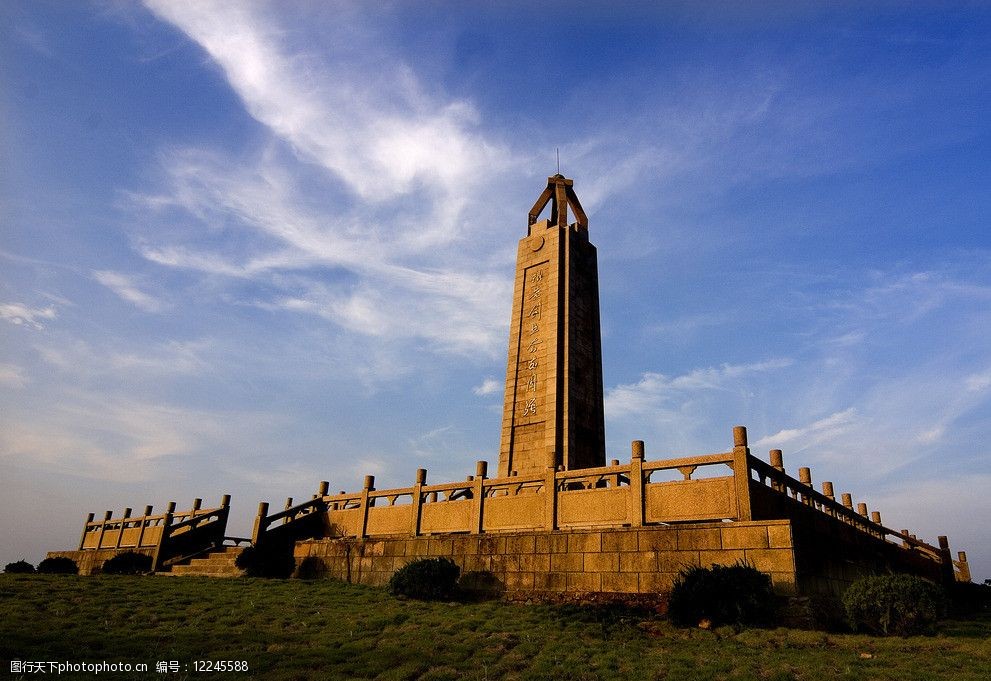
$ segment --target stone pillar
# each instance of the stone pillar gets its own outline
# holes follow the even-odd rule
[[[812,479],[810,467],[799,467],[799,481],[811,490],[812,488]],[[803,503],[807,505],[813,505],[813,499],[804,489],[801,494]]]
[[[544,475],[545,507],[545,520],[544,524],[547,530],[553,531],[557,529],[557,486],[556,482],[557,466],[557,457],[556,452],[550,452],[547,457],[546,467]]]
[[[149,521],[148,517],[152,515],[153,509],[153,505],[147,505],[144,510],[144,513],[141,521],[138,538],[136,544],[139,547],[143,545],[144,534]]]
[[[84,528],[80,540],[79,550],[83,550],[85,542],[86,537],[89,530],[89,524],[93,522],[95,515],[94,513],[89,513],[85,522],[84,523]]]
[[[96,544],[96,548],[99,549],[103,548],[103,538],[105,534],[106,530],[107,523],[111,520],[112,516],[112,511],[108,509],[105,513],[105,515],[99,531],[98,539]]]
[[[365,475],[363,487],[361,494],[361,513],[362,513],[359,537],[363,538],[367,536],[367,525],[370,505],[374,504],[374,498],[370,498],[370,492],[374,491],[374,475]]]
[[[944,585],[950,585],[954,583],[955,579],[955,573],[953,561],[949,546],[948,539],[946,536],[938,536],[938,542],[940,551],[941,563],[941,571]]]
[[[412,494],[411,525],[410,530],[411,536],[419,536],[423,499],[423,494],[422,489],[426,482],[427,469],[419,468],[416,472],[416,476]]]
[[[257,546],[263,534],[267,528],[268,523],[267,518],[269,508],[269,504],[266,502],[260,502],[258,508],[252,532],[252,544]]]
[[[824,481],[822,484],[822,494],[831,501],[835,502],[833,483],[830,481]],[[831,505],[827,505],[823,508],[827,514],[833,517],[836,517],[836,509]]]
[[[822,484],[822,494],[831,500],[835,502],[834,490],[832,481],[824,481]]]
[[[958,560],[955,564],[958,570],[958,581],[970,583],[972,581],[972,577],[967,559],[966,551],[958,551]]]
[[[487,461],[476,461],[476,473],[474,477],[473,496],[473,508],[471,533],[480,533],[483,531],[484,515],[484,483],[487,472]]]
[[[118,533],[115,544],[115,549],[120,548],[122,541],[126,524],[132,513],[132,509],[129,507],[124,510],[122,518],[119,524]]]
[[[772,468],[783,473],[785,472],[782,450],[778,449],[773,449],[769,451],[769,461]],[[785,491],[783,485],[772,478],[771,485],[772,489],[780,492]]]
[[[644,486],[643,463],[645,454],[644,441],[636,440],[631,442],[631,461],[629,477],[629,501],[627,513],[631,527],[641,527],[644,523]]]
[[[734,479],[737,501],[737,519],[745,521],[752,520],[752,512],[750,496],[750,467],[748,458],[750,454],[748,445],[747,432],[745,426],[734,426],[733,431],[734,448],[733,453],[733,463]]]

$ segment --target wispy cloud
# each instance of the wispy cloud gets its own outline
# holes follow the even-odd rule
[[[478,396],[485,396],[495,394],[501,392],[503,388],[503,383],[494,378],[486,377],[481,384],[473,388],[473,393]]]
[[[33,308],[20,303],[5,303],[0,305],[0,319],[4,319],[13,324],[26,326],[38,330],[42,330],[45,326],[40,322],[43,320],[51,320],[56,318],[56,312],[55,308],[50,306],[45,308]]]
[[[24,370],[18,366],[10,364],[0,364],[0,384],[12,388],[22,388],[27,384],[28,380],[24,374]]]
[[[130,302],[143,311],[154,313],[163,310],[165,306],[162,301],[141,290],[135,282],[133,278],[120,273],[105,270],[93,272],[94,279],[111,290],[124,300]]]
[[[231,6],[217,1],[185,4],[149,0],[148,7],[197,42],[217,63],[251,115],[291,145],[300,156],[331,171],[365,200],[381,200],[407,193],[420,181],[443,191],[450,200],[457,196],[474,168],[497,166],[505,161],[504,151],[473,131],[478,115],[470,103],[463,100],[442,101],[426,93],[413,70],[400,62],[377,59],[369,64],[351,54],[339,54],[337,63],[327,64],[284,45],[285,34],[279,31],[279,9],[250,5]],[[371,28],[360,26],[360,18],[351,14],[335,29],[343,47]]]
[[[618,418],[630,414],[646,414],[670,408],[669,404],[674,401],[681,401],[695,392],[729,390],[731,385],[738,385],[740,379],[750,374],[762,373],[790,366],[794,362],[786,357],[748,364],[736,365],[725,364],[720,366],[694,370],[681,376],[671,377],[658,373],[648,372],[635,384],[618,385],[608,390],[605,397],[606,412],[609,416]]]
[[[845,432],[857,417],[856,410],[852,407],[840,412],[834,413],[827,417],[816,421],[806,426],[778,431],[777,433],[763,437],[754,443],[756,446],[781,447],[797,442],[803,449],[827,441],[832,441],[839,435]]]
[[[22,468],[37,469],[86,478],[118,482],[138,482],[150,480],[170,467],[176,467],[178,459],[224,451],[235,452],[274,424],[273,417],[263,414],[240,412],[217,413],[96,393],[84,395],[74,393],[66,396],[65,403],[51,406],[41,418],[26,418],[24,414],[13,413],[7,428],[0,432],[0,456]]]
[[[211,360],[208,356],[214,345],[208,338],[190,341],[169,341],[142,348],[140,352],[116,347],[95,347],[86,341],[77,341],[55,345],[39,344],[35,348],[41,360],[65,374],[76,379],[98,376],[114,378],[139,376],[160,378],[164,376],[201,375],[210,370]]]

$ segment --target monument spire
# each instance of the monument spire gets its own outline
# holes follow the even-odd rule
[[[499,476],[540,472],[551,466],[573,469],[605,465],[601,351],[596,249],[588,240],[588,219],[574,190],[572,181],[559,173],[548,178],[547,185],[528,213],[528,233],[519,243],[510,334],[499,468]],[[537,218],[550,202],[550,218],[539,222]],[[569,207],[575,222],[568,223]]]

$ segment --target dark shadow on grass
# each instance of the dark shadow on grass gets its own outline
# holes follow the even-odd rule
[[[991,612],[986,611],[966,618],[950,619],[940,622],[937,629],[938,633],[951,638],[962,638],[991,639]]]

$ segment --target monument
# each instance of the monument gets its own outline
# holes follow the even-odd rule
[[[360,491],[331,493],[328,481],[321,481],[313,496],[270,513],[268,502],[260,503],[250,539],[225,536],[230,497],[224,496],[219,507],[203,509],[198,498],[188,512],[177,513],[173,502],[163,514],[153,515],[150,505],[141,516],[88,515],[77,550],[49,553],[73,558],[84,574],[99,571],[103,560],[128,549],[151,555],[154,569],[179,574],[240,575],[235,558],[248,542],[259,553],[289,559],[327,576],[381,586],[405,563],[420,557],[445,556],[456,562],[464,573],[485,575],[484,583],[501,591],[531,593],[659,594],[669,589],[683,568],[745,561],[768,575],[779,594],[838,593],[861,576],[891,572],[912,573],[945,583],[971,580],[965,552],[954,561],[945,535],[931,545],[906,529],[895,530],[882,523],[880,513],[845,493],[836,496],[831,480],[815,489],[809,468],[799,468],[797,478],[786,472],[782,451],[772,449],[766,462],[750,453],[746,427],[732,428],[732,447],[718,453],[649,460],[643,441],[633,441],[628,463],[605,459],[596,251],[588,239],[588,221],[569,178],[553,175],[528,215],[527,234],[519,242],[510,332],[503,420],[497,478],[488,477],[488,462],[477,461],[475,472],[462,481],[427,483],[427,470],[418,469],[410,486],[379,490],[370,474]],[[537,221],[549,203],[550,219]]]
[[[605,449],[601,350],[596,249],[588,240],[588,220],[573,189],[573,181],[558,174],[548,178],[547,186],[528,213],[527,235],[519,241],[512,308],[498,477],[539,472],[550,466],[567,470],[605,466]],[[549,220],[536,220],[549,202],[551,207]],[[575,217],[575,223],[568,223],[568,207]]]

